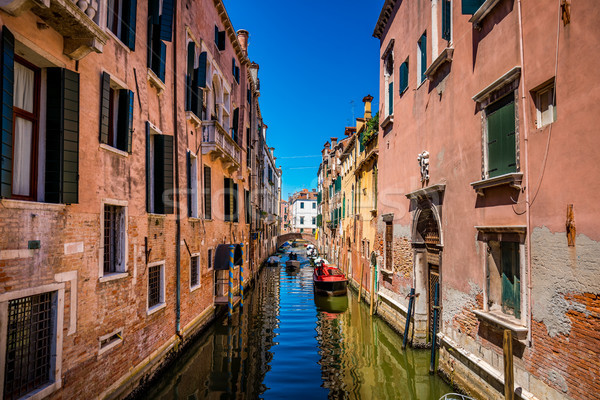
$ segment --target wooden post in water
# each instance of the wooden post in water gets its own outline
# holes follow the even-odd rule
[[[374,299],[374,269],[372,266],[370,269],[370,313],[371,317],[373,315]]]
[[[504,369],[504,392],[506,400],[514,400],[514,374],[513,361],[512,338],[512,333],[509,329],[504,330],[503,341]]]
[[[361,260],[360,277],[359,294],[358,299],[359,304],[361,301],[363,284],[364,262],[362,261]]]
[[[406,348],[408,333],[410,324],[412,308],[413,308],[413,303],[415,295],[415,289],[411,288],[409,296],[409,302],[406,319],[404,334],[403,338],[402,349]]]

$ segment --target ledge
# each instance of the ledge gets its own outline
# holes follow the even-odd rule
[[[160,78],[155,74],[156,73],[149,68],[148,67],[147,78],[151,86],[155,87],[159,96],[161,95],[164,90],[166,90],[166,84],[160,80]]]
[[[147,309],[147,314],[148,316],[153,314],[166,307],[166,302],[162,302],[162,303],[156,305],[152,307]]]
[[[495,177],[473,182],[470,184],[477,193],[477,194],[481,196],[485,196],[485,190],[493,187],[497,187],[507,185],[517,190],[522,190],[522,186],[521,188],[523,173],[519,172],[502,175]]]
[[[129,155],[129,153],[113,147],[107,144],[103,143],[101,143],[99,147],[104,150],[118,155],[127,158]]]
[[[191,123],[197,127],[200,127],[202,123],[201,119],[193,112],[191,111],[186,111],[186,120],[190,121]]]
[[[416,190],[405,195],[407,198],[412,200],[415,199],[431,197],[431,195],[435,193],[439,195],[444,193],[446,184],[437,184],[428,187]]]
[[[476,29],[481,29],[481,24],[483,20],[501,0],[486,0],[469,20],[473,24]]]
[[[514,226],[475,226],[476,230],[483,233],[526,233],[526,226],[520,225]]]
[[[504,74],[499,78],[471,98],[477,103],[481,103],[489,97],[493,92],[514,81],[520,78],[521,70],[521,66],[515,66]]]
[[[0,199],[0,204],[3,208],[12,209],[34,210],[49,211],[60,211],[65,209],[66,205],[62,203],[49,203],[33,201],[10,199]]]
[[[130,275],[126,272],[122,272],[124,273],[114,273],[105,275],[99,278],[99,282],[101,283],[120,279],[128,277]]]
[[[477,317],[479,319],[493,326],[502,330],[507,329],[513,332],[518,340],[522,340],[526,339],[528,331],[527,327],[523,326],[520,321],[515,318],[498,312],[494,312],[481,310],[473,310],[473,312]]]
[[[425,72],[426,76],[430,81],[440,67],[446,62],[450,63],[452,61],[453,57],[454,48],[450,47],[446,47],[430,65]]]
[[[382,129],[385,129],[388,125],[393,124],[393,114],[387,116],[380,125]]]

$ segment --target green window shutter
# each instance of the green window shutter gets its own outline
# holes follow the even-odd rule
[[[2,73],[0,83],[1,87],[2,119],[0,135],[0,197],[10,198],[12,194],[12,176],[13,110],[14,70],[14,37],[5,25],[2,29],[2,40],[1,63]]]
[[[401,94],[407,89],[408,85],[408,62],[406,61],[400,65],[399,72],[399,93]]]
[[[172,37],[173,11],[174,5],[173,0],[162,0],[162,10],[159,21],[160,25],[160,39],[171,43]]]
[[[238,199],[238,185],[237,183],[233,183],[232,196],[231,195],[232,207],[232,216],[233,222],[238,222],[239,220]]]
[[[513,242],[501,242],[502,285],[502,309],[504,313],[513,314],[516,318],[520,318],[520,278],[519,255],[519,243]]]
[[[102,75],[101,86],[101,102],[100,125],[100,143],[108,144],[109,128],[109,119],[110,97],[110,75],[104,71]]]
[[[219,46],[219,32],[218,27],[219,26],[215,25],[214,30],[214,39],[215,45]]]
[[[451,16],[452,18],[451,1],[449,0],[442,0],[442,38],[449,41],[451,36]]]
[[[123,43],[127,45],[130,50],[135,50],[136,17],[137,0],[125,0],[123,3],[123,15],[121,28],[122,34],[122,39]]]
[[[119,91],[119,117],[117,122],[118,126],[117,127],[118,132],[117,139],[117,149],[131,153],[132,137],[133,109],[133,92],[129,90],[124,89]]]
[[[232,132],[233,141],[238,142],[238,135],[239,115],[239,108],[235,108],[233,112]]]
[[[191,155],[189,149],[186,154],[186,163],[187,185],[187,195],[188,213],[188,217],[192,217],[192,191],[191,168]]]
[[[212,212],[211,207],[212,207],[211,184],[211,168],[207,166],[204,166],[204,219],[212,219]]]
[[[207,52],[202,52],[199,56],[199,66],[196,70],[197,82],[198,87],[205,88],[207,83],[206,79],[207,71]]]
[[[232,56],[232,74],[235,78],[236,62],[234,56],[233,58]]]
[[[157,68],[158,74],[157,74],[159,78],[163,82],[165,82],[166,57],[166,45],[161,39],[159,44],[160,46],[160,56],[157,62],[158,63]]]
[[[46,154],[45,201],[48,202],[70,204],[78,202],[78,181],[79,177],[78,168],[79,134],[79,74],[70,70],[59,68],[47,68],[47,118],[46,133],[47,137]]]
[[[393,113],[394,100],[393,97],[393,82],[390,82],[389,85],[389,94],[388,98],[389,102],[388,107],[389,105],[389,115],[392,115]]]
[[[419,42],[419,46],[421,50],[421,82],[422,82],[426,79],[425,72],[427,69],[427,37],[424,33],[421,37]]]
[[[185,111],[192,111],[192,101],[193,85],[195,81],[195,71],[194,67],[195,61],[195,43],[192,41],[188,43],[187,50],[187,57],[186,80],[185,105]],[[197,87],[197,81],[196,84]]]
[[[485,0],[462,0],[462,14],[469,15],[473,15],[481,6]]]
[[[151,178],[151,153],[150,155],[151,150],[150,141],[151,143],[150,126],[150,122],[146,121],[146,179],[146,210],[148,213],[152,212],[151,205],[151,189],[152,185]]]
[[[155,135],[154,140],[155,153],[154,162],[154,212],[160,214],[172,214],[173,212],[173,148],[173,137],[168,135]]]
[[[486,110],[487,117],[488,163],[487,169],[488,177],[493,177],[516,171],[516,154],[515,131],[515,116],[514,95],[511,94],[490,105]]]

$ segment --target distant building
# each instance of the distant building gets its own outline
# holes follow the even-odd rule
[[[301,233],[315,233],[317,226],[317,216],[318,212],[317,207],[317,193],[315,189],[310,191],[307,189],[302,189],[302,190],[293,194],[289,200],[289,207],[291,211],[290,232]]]

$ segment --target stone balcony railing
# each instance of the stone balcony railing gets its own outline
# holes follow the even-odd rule
[[[108,35],[93,21],[98,11],[98,0],[80,0],[76,2],[72,0],[0,0],[0,9],[10,14],[18,16],[25,12],[30,10],[39,17],[45,23],[63,36],[63,53],[76,61],[81,59],[91,52],[101,53],[108,39]]]
[[[232,173],[240,169],[241,161],[241,149],[233,139],[217,121],[202,121],[202,155],[209,155],[213,161],[220,157],[226,168]]]

